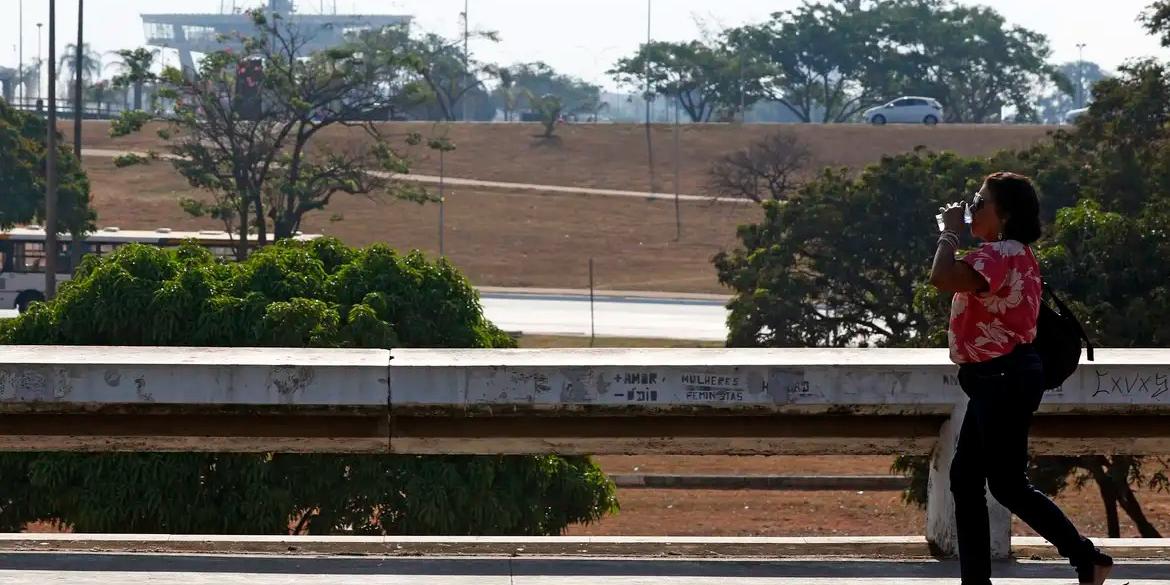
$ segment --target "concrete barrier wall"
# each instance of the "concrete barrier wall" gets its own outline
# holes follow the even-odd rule
[[[868,349],[690,350],[329,350],[245,348],[10,347],[0,348],[0,450],[145,451],[267,451],[377,453],[488,453],[933,454],[927,539],[941,553],[954,551],[954,527],[947,472],[965,400],[945,351]],[[1036,453],[1170,453],[1170,350],[1103,350],[1060,388],[1050,391],[1034,424],[1032,447]],[[998,555],[1008,554],[1010,516],[992,501],[993,545]]]
[[[407,349],[392,351],[391,386],[393,405],[402,407],[444,405],[511,405],[546,409],[587,406],[621,407],[630,411],[657,411],[692,406],[754,412],[849,412],[909,414],[946,413],[963,397],[945,349],[736,349],[530,350],[496,351]],[[1048,393],[1043,409],[1047,412],[1160,412],[1170,407],[1170,350],[1101,349],[1095,362],[1084,364],[1064,386]]]
[[[0,349],[0,410],[27,407],[63,410],[95,405],[147,405],[358,406],[402,409],[443,407],[452,409],[497,406],[550,410],[589,407],[618,408],[627,413],[655,413],[699,407],[737,412],[832,412],[913,414],[946,413],[963,398],[952,366],[942,350],[837,349],[723,350],[640,349],[636,350],[371,350],[252,348],[152,348],[11,346]],[[1043,412],[1158,413],[1170,408],[1170,350],[1101,350],[1094,363],[1085,363],[1063,387],[1047,393]]]

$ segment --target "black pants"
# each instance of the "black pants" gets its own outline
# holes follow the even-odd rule
[[[986,585],[990,583],[990,528],[985,496],[985,482],[995,499],[1056,547],[1075,567],[1091,561],[1096,550],[1091,542],[1083,537],[1055,503],[1032,486],[1027,476],[1028,435],[1031,418],[1043,398],[1042,361],[1031,346],[1022,345],[1011,354],[982,363],[962,365],[959,371],[959,383],[969,399],[950,473],[951,487],[955,501],[959,553],[963,585]]]

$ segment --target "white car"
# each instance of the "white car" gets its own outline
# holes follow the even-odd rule
[[[901,123],[935,125],[944,119],[942,106],[937,100],[927,97],[908,96],[896,99],[882,106],[875,107],[867,110],[863,113],[863,117],[866,122],[876,125],[883,125],[887,123]]]
[[[1089,107],[1080,108],[1071,110],[1065,114],[1064,121],[1067,124],[1075,124],[1078,119],[1089,111]]]

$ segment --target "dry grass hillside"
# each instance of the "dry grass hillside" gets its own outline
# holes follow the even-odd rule
[[[448,176],[498,181],[648,191],[649,179],[644,126],[621,124],[563,124],[552,139],[539,138],[536,124],[473,124],[391,123],[382,126],[384,133],[402,136],[414,132],[427,136],[445,134],[457,147],[445,157]],[[704,194],[709,167],[719,156],[746,146],[776,131],[793,131],[812,152],[810,170],[828,166],[862,167],[879,160],[882,155],[911,151],[918,146],[970,155],[989,154],[1002,149],[1024,147],[1044,138],[1051,128],[1039,126],[979,125],[900,126],[894,125],[880,127],[852,124],[820,125],[708,125],[681,125],[679,138],[680,186],[682,193]],[[160,149],[154,125],[134,136],[116,139],[108,138],[106,122],[91,122],[86,124],[84,142],[88,147],[118,149]],[[656,173],[656,190],[673,191],[673,127],[655,124],[652,131]],[[414,162],[415,173],[438,174],[438,155],[424,146],[403,148]],[[330,128],[321,137],[335,148],[366,139],[360,129]]]
[[[735,226],[756,220],[761,213],[754,205],[685,202],[681,208],[683,238],[676,242],[672,201],[491,190],[456,189],[447,193],[445,253],[478,284],[499,286],[586,287],[588,259],[594,257],[599,288],[723,293],[709,260],[716,252],[736,245]],[[535,137],[536,124],[462,124],[443,127],[420,123],[385,124],[384,131],[395,134],[445,132],[458,148],[446,158],[448,176],[498,181],[646,191],[648,184],[644,127],[633,125],[564,125],[552,141]],[[680,186],[683,193],[704,194],[709,165],[721,155],[745,146],[779,129],[798,133],[812,153],[811,170],[826,165],[860,168],[890,154],[909,151],[919,146],[977,156],[1044,140],[1047,128],[1026,126],[894,126],[832,125],[764,126],[704,125],[682,127],[680,137]],[[166,162],[117,170],[109,158],[87,157],[84,163],[91,177],[101,224],[132,228],[218,228],[215,222],[187,217],[176,204],[178,197],[196,195]],[[341,196],[326,211],[308,217],[303,231],[331,234],[358,246],[383,240],[399,248],[438,252],[437,207]],[[88,122],[85,127],[86,148],[137,150],[164,149],[152,126],[130,138],[110,139],[106,122]],[[658,191],[673,191],[672,128],[656,125],[654,133]],[[418,174],[437,174],[437,154],[421,147],[406,149]],[[345,147],[365,138],[359,130],[338,128],[322,136],[332,146]]]

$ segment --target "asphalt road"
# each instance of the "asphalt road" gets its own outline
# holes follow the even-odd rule
[[[482,294],[482,301],[486,316],[499,327],[507,331],[546,335],[591,335],[591,314],[598,337],[630,337],[714,341],[723,341],[727,335],[726,321],[727,313],[722,301],[618,296],[597,296],[591,310],[588,296],[574,295],[543,295],[500,293]]]
[[[595,301],[592,314],[595,319],[596,335],[600,337],[626,337],[718,341],[726,339],[726,312],[722,301],[618,296],[598,296]],[[481,298],[486,316],[498,326],[507,331],[527,334],[589,336],[591,329],[590,298],[577,294],[484,293]],[[14,310],[0,310],[0,319],[18,316]]]
[[[957,566],[954,562],[853,560],[786,560],[782,561],[493,558],[398,558],[223,556],[63,553],[0,553],[0,585],[91,585],[115,583],[122,585],[326,585],[591,585],[599,583],[626,585],[958,585]],[[997,585],[1066,585],[1076,580],[1065,562],[1024,562],[996,564]],[[1170,585],[1170,563],[1162,562],[1128,562],[1118,567],[1109,583],[1136,585]]]

